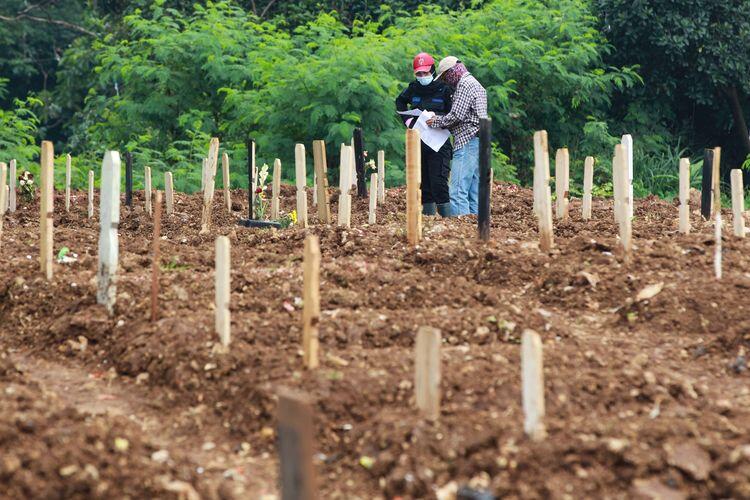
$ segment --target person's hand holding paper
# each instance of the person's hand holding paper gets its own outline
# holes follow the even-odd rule
[[[417,129],[420,133],[421,140],[433,150],[437,152],[443,146],[450,136],[450,132],[446,129],[438,128],[431,128],[426,122],[435,116],[435,113],[430,111],[422,111],[417,109],[407,111],[399,112],[399,114],[417,117],[417,122],[410,128]]]

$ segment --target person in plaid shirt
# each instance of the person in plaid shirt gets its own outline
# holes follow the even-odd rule
[[[486,90],[468,71],[462,62],[455,57],[449,56],[439,62],[437,78],[456,88],[451,109],[446,115],[436,116],[427,122],[432,128],[448,128],[455,139],[453,145],[454,152],[451,168],[450,190],[451,208],[451,216],[457,216],[478,213],[479,149],[479,118],[487,118],[487,101]]]

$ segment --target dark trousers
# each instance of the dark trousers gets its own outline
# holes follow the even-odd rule
[[[424,143],[421,143],[421,184],[422,204],[435,203],[440,204],[449,203],[450,199],[448,183],[450,172],[450,164],[452,157],[452,147],[450,141],[447,141],[437,153]]]

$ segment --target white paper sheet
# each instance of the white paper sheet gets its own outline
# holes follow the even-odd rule
[[[447,129],[439,128],[432,128],[426,124],[427,120],[435,116],[435,113],[430,111],[424,111],[417,109],[397,112],[402,115],[418,117],[416,124],[412,127],[420,132],[420,137],[423,142],[436,152],[441,148],[450,137],[450,133]]]

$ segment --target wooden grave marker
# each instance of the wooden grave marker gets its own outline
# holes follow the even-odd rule
[[[407,226],[406,230],[407,236],[407,240],[410,245],[417,245],[421,239],[422,233],[421,172],[421,143],[419,130],[414,129],[406,129],[406,174],[407,188],[406,193]]]
[[[712,178],[713,174],[714,152],[712,149],[705,149],[702,170],[701,201],[701,215],[706,221],[710,220],[712,212],[713,188],[713,182]]]
[[[151,321],[154,322],[158,320],[158,296],[159,292],[160,260],[161,221],[162,211],[162,192],[157,190],[155,196],[155,207],[153,227],[152,256],[151,291]]]
[[[741,169],[733,169],[731,172],[731,183],[732,201],[733,219],[734,235],[737,237],[744,238],[745,234],[745,227],[743,215],[744,211],[744,196],[743,173]]]
[[[17,208],[17,194],[16,189],[17,175],[17,163],[15,159],[11,159],[9,169],[9,200],[8,204],[10,213],[14,213]]]
[[[690,160],[687,158],[681,158],[679,164],[679,232],[683,234],[689,234],[691,228],[690,223]]]
[[[555,163],[555,179],[557,203],[556,204],[556,216],[558,219],[567,220],[568,216],[569,198],[569,152],[567,148],[557,149]]]
[[[296,185],[296,196],[297,216],[298,222],[301,227],[308,227],[307,212],[306,170],[306,165],[305,148],[303,144],[296,144],[295,149],[295,163]]]
[[[536,205],[536,213],[538,218],[540,238],[540,247],[541,251],[546,253],[552,250],[553,244],[552,207],[550,186],[549,185],[549,156],[546,131],[537,131],[534,135],[535,169],[534,170],[534,185]]]
[[[6,203],[9,191],[6,183],[7,171],[8,169],[5,163],[0,162],[0,247],[1,249],[2,241],[3,227],[6,210]]]
[[[281,500],[314,500],[320,497],[317,491],[315,471],[312,461],[314,449],[313,444],[313,422],[311,404],[307,397],[291,390],[281,388],[278,394],[278,413],[277,417],[278,425],[278,449],[280,472]]]
[[[320,310],[320,268],[321,256],[318,237],[311,234],[306,236],[304,249],[303,290],[303,356],[305,368],[314,369],[319,366],[319,332]]]
[[[423,326],[418,329],[415,345],[415,379],[414,383],[417,407],[424,417],[431,420],[438,420],[440,413],[440,388],[441,370],[440,361],[441,335],[439,329]]]
[[[147,166],[144,169],[144,190],[145,208],[146,212],[150,217],[152,214],[152,181],[151,168]]]
[[[270,216],[271,220],[278,220],[280,217],[280,203],[279,196],[281,180],[281,162],[278,158],[274,160],[273,168],[272,181],[271,215]]]
[[[231,182],[230,177],[229,158],[226,152],[222,156],[222,174],[224,193],[224,200],[227,211],[230,215],[232,211],[231,194]]]
[[[340,152],[340,191],[338,203],[338,226],[350,227],[351,215],[351,174],[352,170],[351,166],[353,158],[350,146],[342,144]]]
[[[593,157],[589,156],[585,158],[584,166],[583,189],[582,212],[582,216],[583,220],[590,220],[592,216],[592,202],[593,180],[594,165],[595,161]]]
[[[174,210],[174,189],[173,176],[172,172],[165,172],[165,186],[166,208],[166,215],[172,215]]]
[[[211,222],[215,187],[215,181],[218,162],[219,139],[214,137],[210,140],[206,171],[206,188],[204,191],[203,208],[201,222],[201,229],[199,234],[208,234],[211,226]]]
[[[126,168],[125,171],[125,205],[132,208],[133,177],[133,171],[132,152],[126,152],[125,155]]]
[[[231,342],[230,298],[230,269],[231,265],[230,242],[228,236],[220,236],[216,238],[215,247],[215,328],[222,347],[227,348]]]
[[[712,162],[712,213],[715,214],[721,211],[721,177],[720,173],[721,151],[721,147],[715,147],[714,150]]]
[[[524,415],[524,432],[533,440],[542,440],[547,436],[544,422],[545,412],[543,365],[542,343],[540,337],[536,332],[528,329],[522,333],[521,359],[522,391],[522,404]]]
[[[325,141],[316,139],[313,143],[313,148],[314,166],[317,182],[316,188],[318,201],[318,218],[321,224],[331,224],[331,216],[330,199],[328,191],[327,164],[325,145]]]
[[[68,212],[70,211],[71,183],[71,167],[72,159],[70,154],[66,154],[65,180],[65,211]]]
[[[116,297],[116,288],[119,252],[118,230],[120,214],[120,179],[121,161],[118,151],[107,151],[104,156],[102,164],[100,196],[100,230],[98,248],[97,288],[97,303],[105,306],[109,314],[113,314]],[[93,170],[89,175],[93,179]]]
[[[715,227],[714,225],[715,233],[715,241],[714,264],[715,278],[719,281],[722,277],[722,219],[720,209],[715,216]]]
[[[49,141],[42,141],[40,161],[41,165],[40,171],[41,175],[40,188],[41,188],[40,211],[40,268],[48,281],[52,280],[53,272],[53,234],[54,228],[53,224],[54,208],[54,187],[53,183],[54,175],[54,150],[53,143]]]
[[[89,219],[94,217],[94,210],[95,178],[94,171],[90,170],[88,173],[88,177],[87,210],[87,216]]]
[[[492,167],[491,163],[492,155],[491,132],[492,122],[490,118],[481,118],[479,125],[479,175],[478,198],[478,235],[480,240],[485,241],[489,241],[490,233],[491,198],[492,190]]]
[[[368,224],[372,225],[376,223],[377,198],[378,184],[378,176],[376,172],[371,174],[370,188],[369,201],[369,205]]]
[[[385,203],[385,166],[384,151],[380,149],[377,154],[377,159],[378,187],[378,203],[383,204]]]

